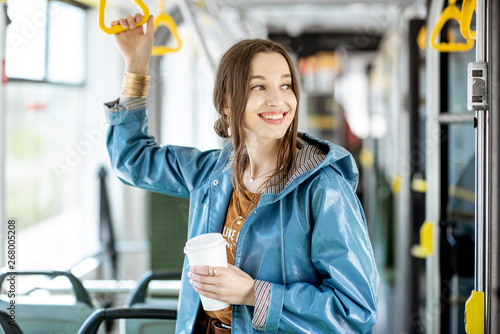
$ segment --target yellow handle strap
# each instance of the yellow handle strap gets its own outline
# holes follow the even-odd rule
[[[411,247],[411,254],[415,257],[421,258],[425,258],[433,254],[433,223],[429,221],[425,221],[421,227],[420,232],[420,245],[415,245]]]
[[[99,4],[98,19],[100,29],[104,32],[108,34],[115,34],[126,30],[121,25],[117,25],[110,27],[106,27],[104,20],[104,16],[105,10],[106,0],[100,0]],[[143,19],[139,22],[134,25],[136,26],[140,26],[147,22],[150,16],[148,7],[144,3],[142,0],[132,0],[140,10],[141,9],[143,13]]]
[[[470,50],[474,45],[474,40],[466,38],[466,43],[441,43],[437,44],[436,41],[437,38],[444,26],[449,20],[453,19],[460,23],[461,13],[459,9],[454,5],[456,0],[451,0],[449,4],[443,11],[436,25],[433,30],[431,37],[431,44],[433,48],[441,52],[461,52]]]
[[[427,46],[427,28],[425,24],[423,24],[418,34],[417,39],[417,45],[418,45],[420,49],[425,50]]]
[[[426,187],[426,181],[422,179],[416,179],[416,178],[412,180],[411,187],[413,191],[421,193],[425,193],[427,188]]]
[[[399,194],[401,192],[402,184],[402,177],[399,175],[395,175],[392,180],[391,185],[392,190],[395,194]]]
[[[368,168],[372,167],[374,165],[375,157],[373,151],[367,148],[362,148],[360,152],[360,162],[363,167]]]
[[[473,13],[476,7],[476,0],[463,0],[461,15],[460,20],[460,30],[464,38],[474,40],[476,39],[476,31],[471,31],[470,26],[472,19]]]
[[[165,12],[161,12],[161,13],[157,15],[154,21],[154,27],[155,31],[161,25],[166,26],[171,32],[173,36],[177,43],[177,47],[158,46],[154,46],[152,52],[152,56],[159,56],[169,52],[175,52],[181,49],[182,43],[177,30],[177,26],[174,20],[169,14]]]

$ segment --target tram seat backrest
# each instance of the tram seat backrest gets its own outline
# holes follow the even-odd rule
[[[52,277],[63,276],[67,277],[71,283],[75,296],[50,296],[46,297],[36,296],[16,296],[15,305],[15,320],[24,333],[35,334],[62,333],[77,333],[79,329],[88,317],[93,313],[94,309],[89,294],[78,279],[72,273],[55,271],[53,272],[26,272],[6,273],[0,274],[0,287],[8,277],[15,274],[16,278],[20,276],[33,275],[40,275]],[[0,310],[6,310],[10,303],[8,300],[0,300]]]
[[[104,320],[121,319],[162,319],[162,321],[175,321],[177,313],[176,310],[133,308],[126,307],[122,308],[105,308],[97,310],[88,318],[79,330],[78,334],[96,334],[101,324]],[[171,333],[171,331],[166,331],[163,333]]]
[[[147,292],[150,281],[163,280],[171,280],[180,278],[180,273],[174,272],[146,272],[139,280],[136,289],[131,292],[128,298],[126,305],[131,308],[142,309],[160,309],[177,311],[178,298],[147,298]],[[123,334],[164,334],[175,333],[175,320],[165,320],[147,319],[137,320],[123,319],[121,322],[121,328],[120,332]]]
[[[10,314],[7,313],[1,310],[0,311],[0,334],[23,334],[22,330],[20,328],[16,322],[12,322],[12,318],[11,318]]]

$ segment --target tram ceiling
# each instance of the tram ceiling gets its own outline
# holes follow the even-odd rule
[[[225,5],[235,7],[253,7],[257,6],[280,5],[284,5],[286,6],[298,4],[320,5],[345,4],[343,5],[356,4],[381,4],[385,5],[398,4],[410,4],[415,2],[415,0],[311,0],[309,1],[301,0],[237,0],[214,0],[222,5]]]
[[[299,6],[295,7],[286,7],[255,8],[242,13],[247,19],[264,21],[270,32],[275,32],[279,30],[284,30],[292,36],[297,36],[303,33],[342,32],[357,32],[361,30],[365,30],[377,34],[383,33],[386,28],[397,11],[396,9],[387,7],[373,8],[370,10],[363,8],[348,8],[345,6]]]
[[[273,0],[269,1],[253,0],[204,0],[205,3],[216,3],[219,8],[233,9],[239,11],[245,19],[266,22],[270,31],[274,31],[285,28],[290,35],[296,36],[302,33],[351,31],[368,30],[373,34],[382,34],[390,23],[406,8],[410,6],[416,7],[420,5],[425,8],[426,0],[314,0],[310,1],[286,0]]]
[[[386,30],[389,24],[406,8],[410,6],[416,7],[423,4],[425,9],[426,0],[300,0],[205,0],[164,0],[166,8],[173,9],[180,3],[189,4],[191,8],[205,8],[217,21],[225,18],[224,12],[237,12],[241,20],[253,25],[264,25],[269,33],[278,33],[285,32],[293,37],[308,33],[339,33],[343,32],[370,35],[382,35]],[[158,6],[158,0],[142,0],[153,14]],[[97,4],[99,0],[72,0],[91,5],[91,3]],[[132,2],[120,3],[125,7],[133,8]],[[116,0],[112,0],[109,4],[116,3]]]
[[[286,44],[300,57],[304,57],[315,54],[318,50],[325,51],[335,51],[342,47],[347,51],[359,52],[368,51],[373,51],[378,49],[382,37],[381,35],[371,34],[343,33],[308,33],[294,37],[284,33],[269,33],[269,39]]]
[[[250,35],[264,36],[260,32],[265,31],[271,39],[281,41],[289,45],[302,56],[314,53],[314,49],[329,50],[334,50],[341,46],[359,51],[371,51],[377,49],[381,38],[390,26],[401,14],[408,7],[426,7],[426,0],[312,0],[308,1],[284,0],[165,0],[166,8],[179,14],[177,5],[181,4],[188,5],[194,13],[200,10],[206,10],[211,18],[221,22],[222,31],[227,31],[228,25],[241,23],[244,31],[246,28]],[[154,13],[158,0],[142,0]],[[80,1],[98,1],[96,0],[76,0]],[[128,6],[133,5],[127,1]],[[177,22],[182,21],[182,17]]]

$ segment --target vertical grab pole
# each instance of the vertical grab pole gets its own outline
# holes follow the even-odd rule
[[[1,77],[0,86],[0,161],[0,239],[0,260],[0,268],[6,266],[6,247],[4,247],[6,240],[7,225],[6,202],[6,186],[5,179],[6,149],[5,145],[6,139],[6,115],[4,87],[3,79],[5,76],[5,58],[6,36],[6,28],[8,20],[7,17],[7,5],[5,0],[0,0],[0,56],[1,66],[0,73]]]
[[[488,241],[491,206],[490,201],[491,189],[490,185],[491,175],[490,160],[491,154],[490,123],[488,102],[486,100],[484,108],[477,108],[476,150],[477,154],[476,163],[476,195],[475,218],[476,241],[475,250],[475,262],[476,260],[474,285],[476,291],[482,293],[486,297],[488,287],[487,283],[488,277],[486,264],[488,260]],[[486,63],[486,0],[477,0],[476,5],[476,64]],[[479,316],[483,316],[483,333],[486,332],[485,324],[487,324],[488,312],[486,298],[483,297],[483,314]]]
[[[433,249],[433,253],[426,257],[426,309],[425,314],[426,334],[436,334],[440,333],[440,320],[441,311],[440,307],[441,303],[440,296],[440,274],[439,265],[440,253],[439,241],[440,204],[441,192],[446,190],[440,189],[441,179],[441,131],[438,117],[441,111],[441,105],[440,52],[431,47],[427,47],[426,52],[426,80],[427,84],[426,91],[427,108],[426,115],[426,143],[433,143],[432,148],[426,150],[426,176],[427,186],[425,204],[426,209],[425,216],[430,225]],[[435,27],[439,20],[444,4],[444,0],[432,0],[430,7],[427,25],[429,27]]]
[[[489,270],[487,265],[489,258],[489,228],[491,213],[491,188],[490,184],[491,176],[491,129],[488,98],[488,71],[486,55],[486,0],[477,0],[476,5],[476,62],[468,64],[468,94],[467,99],[468,109],[476,111],[476,118],[475,147],[476,151],[475,162],[475,193],[476,197],[475,204],[475,255],[474,278],[474,289],[466,303],[465,322],[465,329],[468,334],[483,334],[487,332],[488,314],[488,274]]]
[[[476,194],[475,217],[476,242],[475,245],[475,278],[474,285],[475,291],[484,292],[485,277],[484,272],[485,267],[484,263],[485,257],[485,230],[488,214],[487,206],[488,198],[486,195],[488,190],[487,164],[488,162],[487,147],[489,143],[487,139],[488,130],[487,125],[487,110],[480,109],[476,111],[477,120],[476,139],[476,183],[475,187]],[[477,0],[476,17],[476,30],[477,36],[476,43],[476,62],[481,63],[485,62],[485,5],[484,0]]]

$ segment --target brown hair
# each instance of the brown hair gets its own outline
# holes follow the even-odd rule
[[[230,125],[232,132],[231,138],[234,146],[235,158],[232,167],[232,179],[236,190],[246,197],[243,186],[243,172],[238,173],[235,171],[244,171],[244,152],[246,137],[243,120],[244,113],[249,94],[249,85],[252,61],[257,53],[271,53],[275,52],[281,54],[287,62],[290,70],[292,81],[292,89],[297,100],[297,108],[292,122],[289,129],[281,140],[277,158],[277,170],[266,180],[268,181],[279,174],[278,180],[273,184],[278,184],[287,178],[293,169],[296,153],[295,147],[297,143],[299,96],[299,90],[298,79],[293,62],[288,53],[288,48],[281,44],[267,40],[259,39],[248,39],[239,42],[231,47],[223,56],[218,67],[215,80],[213,99],[219,117],[214,126],[216,132],[220,137],[228,138],[228,129]],[[224,114],[224,106],[230,106],[231,112],[231,118]]]

